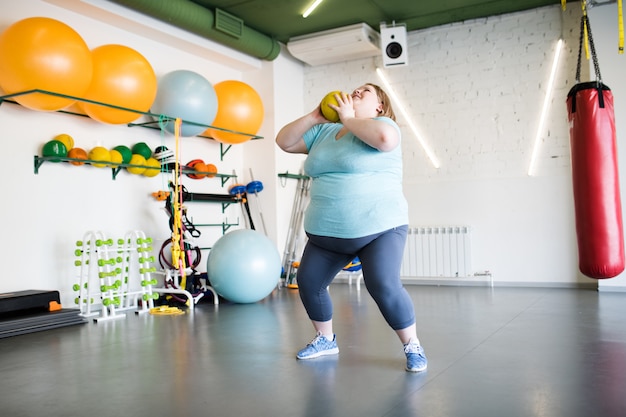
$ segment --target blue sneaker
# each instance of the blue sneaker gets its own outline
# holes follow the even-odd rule
[[[404,351],[406,355],[407,360],[406,365],[406,371],[411,372],[421,372],[427,370],[427,358],[425,357],[424,350],[418,343],[411,342],[404,345]]]
[[[303,360],[308,359],[313,359],[321,356],[337,354],[340,353],[336,341],[336,336],[334,336],[332,340],[328,339],[320,333],[317,333],[316,337],[304,348],[297,353],[297,359]]]

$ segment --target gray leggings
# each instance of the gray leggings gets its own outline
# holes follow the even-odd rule
[[[308,240],[297,273],[297,280],[301,299],[310,319],[314,321],[324,322],[332,319],[333,310],[332,301],[327,289],[338,272],[357,256],[360,258],[365,286],[379,308],[383,316],[392,329],[401,330],[415,323],[415,315],[412,300],[400,281],[400,271],[408,227],[404,225],[373,235],[352,239],[343,239],[307,234]]]

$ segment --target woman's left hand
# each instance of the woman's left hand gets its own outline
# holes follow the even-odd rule
[[[355,117],[355,111],[353,105],[353,101],[351,95],[344,92],[335,95],[338,105],[336,105],[329,103],[328,105],[338,113],[339,118],[342,122],[346,119]]]

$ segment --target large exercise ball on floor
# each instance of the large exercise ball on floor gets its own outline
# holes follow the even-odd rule
[[[92,80],[83,98],[98,102],[147,113],[150,108],[157,93],[157,77],[151,65],[145,57],[137,51],[124,45],[110,44],[97,47],[92,52],[94,67]],[[80,101],[79,105],[89,117],[98,121],[110,124],[123,124],[131,122],[141,117],[141,113],[122,110],[107,106]]]
[[[0,86],[6,95],[38,89],[75,97],[82,95],[89,85],[92,77],[92,57],[88,46],[79,34],[65,23],[47,17],[33,17],[18,21],[7,28],[0,36]],[[38,93],[13,97],[15,101],[30,109],[45,111],[54,111],[62,109],[74,103],[74,99]]]
[[[279,253],[273,242],[263,234],[254,230],[242,229],[229,232],[220,238],[210,250],[207,262],[207,273],[211,285],[219,295],[230,301],[237,303],[253,303],[261,300],[270,294],[279,282],[281,271],[281,262]]]
[[[206,130],[205,134],[220,142],[228,144],[237,144],[245,142],[253,137],[249,135],[256,135],[263,121],[264,115],[264,109],[262,101],[258,93],[249,85],[243,82],[235,80],[227,80],[216,84],[215,89],[217,97],[218,106],[213,126],[232,131],[246,133],[246,135],[210,128]]]
[[[176,70],[166,74],[159,79],[157,95],[150,112],[183,120],[180,135],[185,137],[197,135],[205,131],[207,126],[213,123],[217,110],[218,103],[216,93],[212,84],[200,74],[187,70]],[[167,123],[164,128],[171,133],[175,133],[174,121]],[[193,124],[185,122],[193,122]]]

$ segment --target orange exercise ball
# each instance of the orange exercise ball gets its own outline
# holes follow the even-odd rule
[[[81,96],[87,89],[91,81],[93,70],[92,55],[86,43],[78,33],[66,24],[51,18],[41,17],[33,17],[18,21],[7,28],[0,36],[0,86],[6,95],[37,89],[75,97]],[[76,100],[40,93],[34,93],[14,97],[15,101],[27,108],[44,111],[56,111],[71,105]]]
[[[155,99],[157,91],[157,79],[151,64],[139,53],[133,49],[122,45],[109,44],[95,48],[92,52],[94,68],[92,80],[87,90],[81,97],[91,100],[143,112],[147,112]],[[100,122],[111,124],[120,124],[132,122],[143,115],[140,113],[122,110],[86,102],[81,102],[80,106],[89,117]]]
[[[218,82],[214,87],[217,97],[218,104],[216,116],[212,124],[213,126],[238,132],[255,135],[262,124],[264,113],[263,103],[257,92],[249,85],[240,81],[232,80]],[[230,144],[237,144],[245,142],[251,139],[251,136],[238,134],[210,128],[203,133],[220,142]]]

